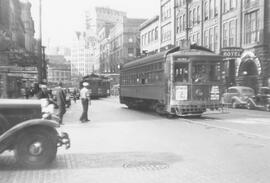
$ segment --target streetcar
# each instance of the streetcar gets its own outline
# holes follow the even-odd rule
[[[89,85],[87,87],[90,91],[91,94],[90,95],[92,99],[97,99],[103,97],[108,97],[110,94],[110,82],[109,78],[105,77],[106,76],[101,76],[97,74],[92,74],[85,76],[80,83],[80,87],[82,87],[82,83],[85,82],[89,83]]]
[[[123,65],[120,71],[120,103],[128,106],[128,108],[144,109],[146,108],[155,110],[157,113],[167,115],[168,117],[179,116],[200,116],[209,109],[210,110],[218,110],[222,108],[221,98],[221,94],[223,90],[222,73],[223,66],[222,63],[222,56],[217,55],[208,49],[197,45],[189,45],[189,47],[185,48],[176,47],[156,54],[137,59]]]

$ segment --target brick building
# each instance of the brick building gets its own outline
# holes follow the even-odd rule
[[[71,69],[70,62],[65,59],[63,55],[49,55],[47,56],[48,62],[48,71],[47,69],[48,75],[48,83],[52,85],[56,85],[58,82],[62,82],[65,86],[70,86],[71,84]]]
[[[221,54],[225,48],[233,49],[234,48],[242,49],[241,55],[234,57],[229,56],[224,58],[225,68],[224,72],[227,86],[232,85],[242,85],[249,86],[257,90],[259,86],[267,85],[267,82],[270,76],[269,42],[270,32],[269,28],[270,24],[269,10],[270,6],[268,0],[180,0],[160,0],[160,49],[173,45],[181,45],[183,41],[187,39],[192,42],[209,48],[218,54]]]

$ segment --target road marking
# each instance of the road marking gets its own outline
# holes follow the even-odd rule
[[[219,129],[225,130],[231,132],[235,134],[248,136],[249,137],[254,138],[258,138],[268,140],[270,140],[270,137],[268,136],[258,134],[244,131],[235,129],[233,128],[226,127],[215,125],[210,124],[205,122],[200,122],[187,119],[185,119],[183,120],[189,123],[196,124],[200,125],[214,128]]]

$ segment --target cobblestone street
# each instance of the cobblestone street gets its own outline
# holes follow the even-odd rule
[[[106,182],[115,183],[131,183],[135,182],[156,183],[200,182],[207,183],[211,182],[215,183],[240,182],[250,183],[259,182],[267,182],[270,178],[269,172],[270,168],[269,151],[270,153],[270,141],[266,139],[254,138],[242,134],[232,133],[227,130],[201,125],[197,125],[196,122],[209,123],[208,119],[176,119],[170,120],[149,112],[138,111],[130,110],[119,104],[117,98],[111,97],[110,98],[92,101],[92,105],[89,111],[89,117],[91,121],[88,123],[80,123],[78,119],[81,112],[81,107],[79,102],[73,104],[65,116],[64,123],[61,130],[68,132],[72,141],[71,148],[67,150],[60,148],[56,159],[51,166],[44,169],[36,170],[29,170],[22,168],[16,166],[14,158],[11,153],[6,153],[0,156],[0,182],[7,183],[71,183],[76,182],[80,183],[87,182],[102,183]]]

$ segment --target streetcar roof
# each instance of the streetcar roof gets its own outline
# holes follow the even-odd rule
[[[206,50],[192,49],[183,49],[181,50],[170,53],[170,50],[168,50],[152,55],[137,59],[127,63],[122,66],[125,68],[127,68],[139,65],[147,64],[148,63],[152,63],[163,59],[167,56],[165,55],[176,57],[205,57],[213,57],[221,59],[223,57],[212,52]]]

